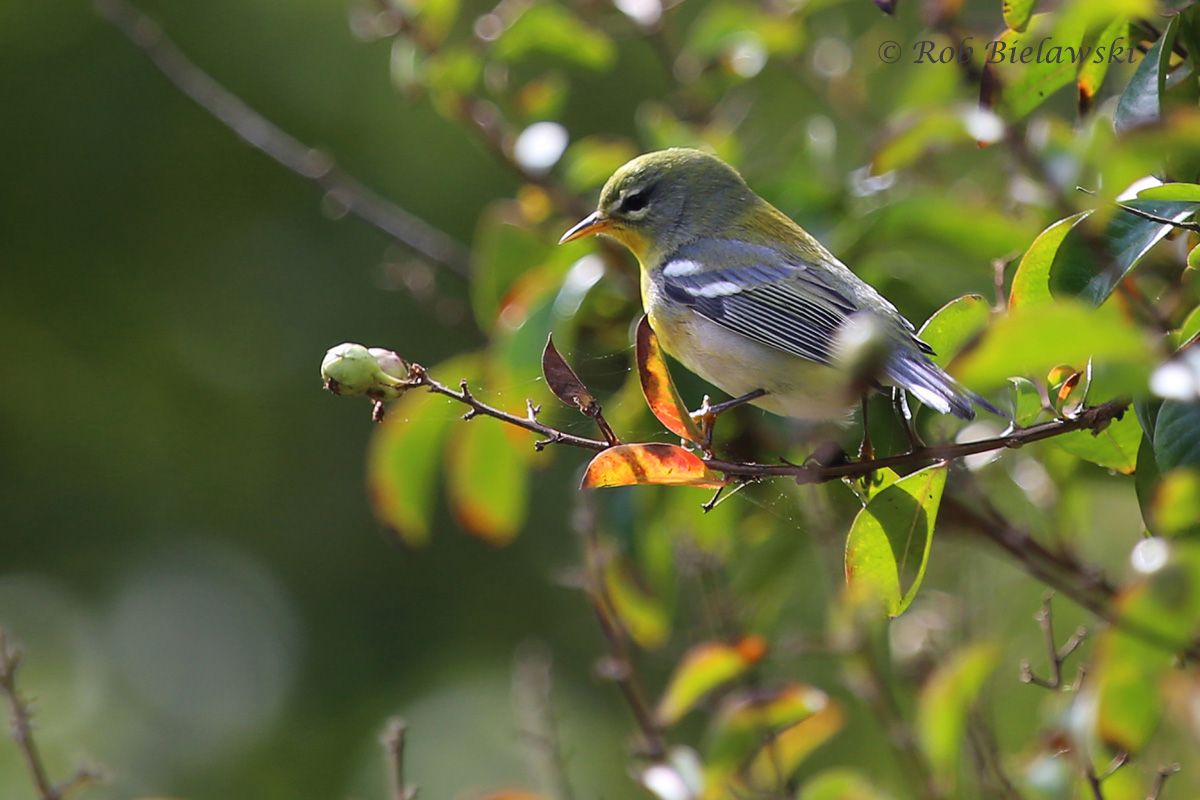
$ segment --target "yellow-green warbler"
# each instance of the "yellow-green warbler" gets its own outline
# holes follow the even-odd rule
[[[876,378],[877,384],[901,387],[935,410],[970,419],[976,405],[995,410],[983,399],[963,387],[930,360],[931,348],[916,337],[913,326],[878,292],[855,275],[814,238],[777,209],[754,193],[735,170],[712,155],[689,149],[669,149],[640,156],[617,170],[602,190],[597,210],[564,233],[561,243],[599,232],[627,246],[640,261],[642,302],[652,326],[665,350],[694,372],[733,397],[765,392],[751,402],[771,412],[805,420],[842,420],[856,398],[847,395],[848,376],[840,369],[835,350],[849,320],[868,320],[888,345]]]

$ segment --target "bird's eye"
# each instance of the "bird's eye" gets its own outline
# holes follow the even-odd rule
[[[622,198],[620,205],[620,210],[625,213],[641,211],[647,207],[649,203],[649,193],[643,190],[629,193]]]

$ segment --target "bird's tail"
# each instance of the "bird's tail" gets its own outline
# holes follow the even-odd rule
[[[974,419],[976,405],[1003,418],[1009,417],[984,398],[964,387],[923,354],[905,350],[900,350],[894,354],[887,364],[886,375],[891,382],[912,394],[924,404],[944,414],[949,413],[963,419]]]

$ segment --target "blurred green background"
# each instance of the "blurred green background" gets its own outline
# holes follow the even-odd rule
[[[531,516],[513,545],[498,549],[461,532],[441,508],[428,549],[408,552],[372,518],[364,489],[364,455],[371,432],[366,407],[321,392],[316,363],[326,348],[345,340],[385,345],[429,365],[482,343],[462,280],[420,264],[381,233],[323,203],[318,190],[247,146],[176,90],[84,3],[9,2],[0,5],[0,173],[0,333],[8,343],[0,402],[0,620],[27,649],[24,686],[36,696],[40,739],[56,775],[82,760],[106,764],[112,779],[87,797],[383,797],[383,771],[375,738],[386,717],[400,711],[411,723],[410,776],[430,800],[531,783],[512,693],[513,654],[531,639],[547,643],[555,661],[554,700],[579,797],[627,797],[639,792],[626,777],[628,716],[614,688],[590,677],[601,642],[585,601],[558,580],[578,555],[567,517],[578,455],[565,456],[535,482]],[[717,104],[751,183],[832,246],[917,321],[963,291],[991,293],[991,261],[1024,247],[1053,213],[1041,200],[1023,203],[1004,153],[963,147],[924,165],[925,172],[884,204],[854,171],[868,162],[888,117],[904,110],[972,101],[956,66],[881,65],[877,42],[916,40],[934,4],[904,3],[896,20],[857,0],[805,4],[804,40],[787,69],[768,65],[751,87],[731,86]],[[390,45],[355,38],[343,0],[164,2],[142,6],[198,64],[284,129],[333,154],[344,169],[466,244],[487,204],[516,194],[522,182],[430,103],[402,98],[389,79]],[[559,119],[573,137],[603,133],[655,144],[650,118],[674,82],[650,41],[616,28],[617,57],[606,71],[566,67],[570,87]],[[948,539],[928,582],[932,602],[950,602],[971,625],[1035,652],[1037,587],[985,552]],[[803,596],[819,597],[840,582],[839,534],[809,530],[793,507],[807,497],[776,490],[730,504],[801,529],[781,558]],[[1071,506],[1100,531],[1083,545],[1098,559],[1119,566],[1141,523],[1132,493],[1110,491],[1116,480],[1097,468],[1077,476]],[[822,754],[821,764],[856,763],[887,786],[896,773],[878,731],[859,724]],[[1004,745],[1019,749],[1041,697],[1021,693],[999,711]],[[0,742],[0,798],[29,793],[12,746]],[[969,3],[964,18],[990,34],[999,29],[998,2]],[[830,684],[836,667],[819,659],[778,670]],[[436,277],[432,295],[404,288],[413,275]],[[824,611],[798,603],[795,620],[817,626]],[[1046,488],[1044,474],[1029,466],[1028,482]],[[464,8],[461,27],[488,9]],[[694,20],[702,3],[677,12]]]

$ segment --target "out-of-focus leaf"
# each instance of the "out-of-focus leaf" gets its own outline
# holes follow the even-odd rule
[[[1132,474],[1137,464],[1137,452],[1142,439],[1142,429],[1133,413],[1126,413],[1121,419],[1112,421],[1105,429],[1094,435],[1091,431],[1077,431],[1057,437],[1051,440],[1056,447],[1094,464],[1126,474]]]
[[[1174,333],[1172,338],[1176,347],[1182,347],[1200,334],[1200,306],[1190,312],[1178,329]],[[1200,252],[1200,247],[1198,247],[1194,252]]]
[[[581,192],[588,191],[604,184],[611,175],[623,164],[637,156],[638,152],[636,145],[627,139],[620,139],[598,136],[588,136],[572,144],[567,151],[565,157],[564,180],[572,190]]]
[[[753,757],[744,771],[745,780],[753,788],[768,789],[785,784],[808,756],[840,730],[844,722],[844,715],[839,705],[831,701],[824,709],[781,731],[763,745]]]
[[[729,52],[748,41],[753,41],[768,54],[792,54],[797,52],[803,40],[802,30],[797,19],[788,15],[769,13],[762,4],[729,0],[719,0],[707,5],[693,24],[688,33],[686,48],[690,53],[701,58],[712,58]]]
[[[1185,468],[1175,469],[1161,476],[1153,492],[1150,508],[1151,520],[1147,524],[1156,535],[1169,536],[1195,535],[1200,533],[1200,467]]]
[[[1154,245],[1171,232],[1171,226],[1148,220],[1125,211],[1115,211],[1101,234],[1088,222],[1072,229],[1058,248],[1048,275],[1049,290],[1056,297],[1080,297],[1096,306],[1102,303]],[[1123,204],[1163,218],[1180,221],[1193,215],[1200,207],[1200,203],[1159,201],[1138,199]]]
[[[872,233],[877,240],[894,241],[904,248],[912,248],[914,240],[924,240],[943,246],[951,246],[963,254],[984,263],[992,259],[1004,257],[1027,244],[1037,231],[1028,222],[1000,212],[997,208],[939,191],[914,193],[909,197],[889,204],[879,210]],[[883,246],[883,241],[875,241],[874,246]]]
[[[834,702],[825,692],[813,686],[796,683],[789,683],[779,687],[752,690],[742,689],[731,692],[721,703],[714,717],[706,761],[710,776],[715,781],[722,781],[745,762],[767,737],[823,712]]]
[[[928,562],[936,518],[948,469],[943,465],[935,465],[910,474],[877,494],[856,516],[847,539],[845,549],[845,569],[847,585],[853,594],[879,601],[890,617],[898,616],[911,604],[923,579]]]
[[[461,525],[471,533],[495,545],[507,544],[515,537],[524,521],[528,505],[528,473],[530,452],[529,434],[493,420],[479,419],[467,424],[460,425],[453,431],[447,461],[447,491],[452,509]]]
[[[824,771],[805,782],[797,796],[797,800],[888,800],[889,796],[883,793],[863,776],[853,770],[837,768]]]
[[[1142,190],[1137,194],[1138,199],[1159,201],[1193,203],[1200,204],[1200,184],[1190,183],[1166,183],[1161,185]]]
[[[1200,270],[1200,244],[1189,252],[1187,259],[1187,264],[1189,268],[1196,270]]]
[[[1113,59],[1108,57],[1113,52],[1113,48],[1125,41],[1129,32],[1128,17],[1118,16],[1091,42],[1097,55],[1084,60],[1079,70],[1076,82],[1079,93],[1079,106],[1083,112],[1091,108],[1094,99],[1107,75]],[[1102,51],[1106,57],[1098,57]]]
[[[1160,118],[1163,109],[1162,100],[1173,47],[1179,31],[1180,16],[1174,16],[1162,36],[1143,57],[1118,101],[1113,122],[1116,131],[1123,134],[1131,130],[1154,122]]]
[[[514,102],[523,119],[529,121],[549,120],[557,118],[561,112],[568,93],[568,82],[559,72],[550,72],[542,77],[529,81],[516,92]]]
[[[593,69],[603,69],[612,65],[616,55],[616,48],[607,35],[587,25],[564,6],[542,2],[531,6],[524,10],[501,35],[492,48],[498,58],[508,61],[519,61],[533,54],[541,54]]]
[[[479,56],[469,48],[460,45],[439,50],[425,60],[426,82],[439,106],[439,111],[449,117],[457,112],[458,98],[473,91],[482,77],[483,63]]]
[[[647,145],[653,149],[672,147],[691,147],[710,150],[725,161],[735,165],[740,161],[741,143],[729,125],[722,120],[716,119],[701,127],[681,120],[665,103],[645,103],[639,108],[637,119]]]
[[[982,688],[985,680],[995,667],[999,653],[998,648],[990,643],[977,643],[959,651],[948,661],[940,665],[922,688],[917,711],[917,733],[931,766],[942,781],[950,784],[956,771],[965,732],[968,712]]]
[[[1010,30],[1019,32],[1024,31],[1032,15],[1037,0],[1002,0],[1002,13],[1005,23]]]
[[[1003,123],[988,111],[977,108],[966,109],[936,108],[915,116],[896,130],[889,133],[871,159],[871,174],[880,175],[909,166],[925,154],[956,145],[991,143],[1003,129]]]
[[[419,2],[403,4],[415,7],[415,19],[421,30],[423,36],[429,41],[435,43],[443,41],[449,32],[458,16],[459,10],[459,0],[419,0]]]
[[[471,302],[477,321],[483,331],[491,331],[500,312],[504,296],[522,274],[546,262],[552,256],[551,245],[530,228],[520,223],[509,207],[499,204],[488,209],[481,218],[472,249],[472,278],[470,282]]]
[[[1155,420],[1153,438],[1155,458],[1160,471],[1164,474],[1180,467],[1193,467],[1200,466],[1200,403],[1188,403],[1169,400],[1162,403]]]
[[[545,796],[540,794],[518,789],[511,789],[507,790],[501,790],[484,795],[481,800],[546,800]]]
[[[424,76],[424,59],[416,44],[407,37],[398,36],[393,39],[390,57],[390,75],[393,85],[399,90],[407,95],[418,94],[423,87]]]
[[[1013,279],[1009,301],[1011,308],[1052,300],[1049,285],[1050,271],[1056,255],[1070,231],[1092,212],[1082,212],[1056,222],[1039,234],[1021,259]]]
[[[1119,310],[1110,304],[1097,309],[1090,309],[1077,302],[1058,301],[1047,305],[1017,307],[995,321],[979,346],[960,359],[955,371],[961,381],[977,390],[999,386],[1014,376],[1041,378],[1058,364],[1085,364],[1092,358],[1094,372],[1108,375],[1104,388],[1114,394],[1142,394],[1153,355],[1141,332],[1122,316]]]
[[[582,411],[592,408],[595,404],[595,398],[560,354],[554,344],[552,335],[547,340],[542,356],[542,369],[547,385],[556,397],[566,404],[573,406]]]
[[[372,437],[367,466],[367,484],[374,512],[381,521],[396,532],[406,545],[419,546],[426,544],[430,534],[430,522],[434,512],[441,450],[452,422],[459,420],[460,412],[444,398],[425,392],[409,392],[389,408],[389,412]],[[477,372],[477,359],[473,356],[464,356],[439,365],[432,372],[470,380]]]
[[[670,633],[670,624],[667,611],[662,602],[644,587],[632,572],[629,564],[623,559],[612,557],[607,561],[604,571],[605,588],[608,601],[621,626],[638,645],[646,649],[656,649],[666,642]]]
[[[650,325],[648,317],[643,316],[638,325],[636,333],[636,359],[638,372],[645,399],[650,409],[663,425],[680,437],[695,442],[702,442],[702,434],[675,387],[656,335]]]
[[[680,660],[657,706],[655,714],[659,724],[668,727],[674,725],[708,694],[742,675],[763,657],[767,642],[761,637],[752,635],[735,644],[720,642],[704,642],[691,647]]]
[[[988,59],[985,64],[980,97],[981,104],[1011,121],[1022,119],[1057,91],[1073,82],[1076,75],[1076,59],[1061,55],[1055,58],[1046,52],[1029,55],[1024,64],[1019,57],[1026,47],[1044,51],[1049,47],[1078,49],[1083,37],[1083,29],[1055,30],[1056,15],[1043,13],[1031,16],[1026,31],[1007,30],[988,46]],[[1018,54],[1016,61],[1009,60],[1014,52]]]
[[[918,336],[933,348],[935,355],[931,358],[940,366],[947,367],[954,358],[986,329],[991,317],[991,307],[981,295],[973,294],[956,298],[935,311],[919,330]]]
[[[721,476],[711,471],[699,457],[679,446],[659,443],[617,445],[600,452],[587,467],[581,486],[586,489],[645,484],[682,485],[716,488],[725,484]]]

